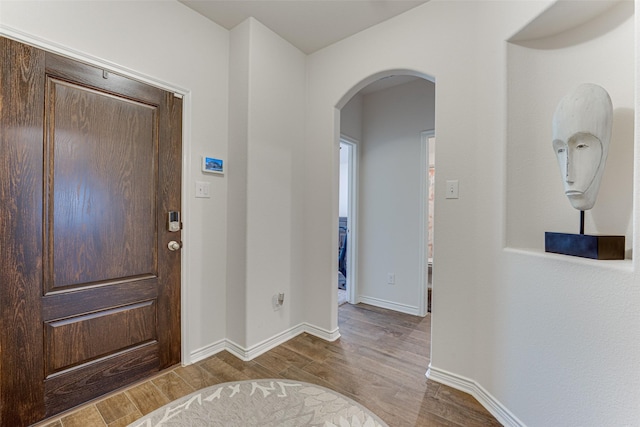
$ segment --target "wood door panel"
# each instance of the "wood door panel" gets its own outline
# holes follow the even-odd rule
[[[40,303],[42,268],[42,166],[43,158],[42,145],[43,135],[44,79],[40,75],[46,59],[43,51],[0,37],[0,52],[2,64],[0,68],[0,185],[0,245],[2,252],[0,259],[0,300],[2,304],[0,315],[0,397],[2,395],[0,425],[17,425],[36,421],[43,416],[43,388],[41,377],[43,370],[42,330],[33,324],[40,322]]]
[[[102,91],[116,94],[140,101],[152,105],[159,105],[161,104],[166,92],[161,89],[141,83],[124,76],[95,67],[89,66],[85,66],[79,74],[78,69],[78,62],[69,58],[50,53],[46,53],[46,75],[54,76],[60,79],[73,82],[90,87],[98,88]]]
[[[44,399],[46,410],[45,416],[51,416],[144,378],[158,371],[158,343],[151,343],[130,349],[123,353],[102,359],[93,364],[77,367],[67,372],[52,376],[44,381]]]
[[[84,363],[151,341],[156,341],[156,305],[154,301],[147,301],[132,305],[45,323],[45,359],[47,363],[46,377],[59,371]]]
[[[158,294],[157,279],[154,275],[146,278],[138,278],[110,284],[106,286],[100,286],[68,292],[51,294],[42,298],[42,316],[44,322],[58,319],[71,317],[75,315],[89,313],[104,310],[110,307],[117,307],[133,303],[157,298]]]
[[[168,326],[158,330],[159,340],[161,344],[160,351],[161,368],[166,368],[180,362],[181,348],[181,331],[180,326],[181,306],[172,302],[180,301],[180,286],[166,286],[166,284],[180,283],[180,269],[181,251],[166,251],[168,242],[172,240],[181,241],[181,232],[168,232],[166,227],[161,227],[161,235],[158,240],[160,259],[159,266],[159,276],[164,278],[164,284],[158,298],[158,305],[166,308],[158,312],[159,319],[157,323]],[[176,143],[166,147],[159,159],[159,212],[158,222],[166,221],[165,212],[181,210],[181,170],[178,166],[181,162],[182,155],[181,144]],[[182,135],[182,99],[166,93],[164,103],[165,108],[161,109],[160,122],[160,134],[173,141],[181,141]]]
[[[48,211],[48,232],[49,242],[47,291],[75,285],[81,285],[147,274],[157,274],[155,190],[157,186],[157,108],[48,77],[45,122],[47,131],[49,184]]]
[[[148,376],[180,361],[180,251],[170,252],[166,244],[171,240],[181,241],[181,233],[166,230],[167,211],[180,211],[181,175],[182,100],[170,93],[140,82],[0,37],[0,256],[0,425],[29,425]]]

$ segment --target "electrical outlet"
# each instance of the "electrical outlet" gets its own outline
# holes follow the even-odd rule
[[[277,294],[272,297],[272,301],[273,311],[277,311],[281,309],[284,303],[284,299],[285,295],[283,292]]]
[[[446,183],[446,199],[458,199],[459,197],[459,184],[458,180],[447,180]]]
[[[387,276],[387,283],[390,285],[394,285],[395,283],[395,273],[388,273]]]

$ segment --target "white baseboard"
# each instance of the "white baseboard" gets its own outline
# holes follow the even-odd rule
[[[302,333],[307,333],[318,337],[327,341],[334,341],[340,337],[338,330],[329,331],[307,323],[302,323],[248,348],[244,348],[231,340],[227,339],[222,340],[194,351],[190,354],[190,358],[186,364],[194,363],[216,354],[224,350],[226,350],[243,361],[249,361],[272,349]]]
[[[205,359],[226,349],[227,349],[226,340],[221,340],[214,343],[196,350],[190,353],[188,361],[183,358],[183,365],[188,365]]]
[[[304,322],[304,332],[330,342],[337,340],[340,336],[339,329],[335,328],[332,332],[315,326]]]
[[[304,332],[305,332],[304,326],[302,325],[295,326],[257,344],[245,349],[228,340],[227,342],[234,345],[227,350],[244,361],[249,361],[287,341],[292,338]]]
[[[480,402],[499,422],[508,427],[526,427],[526,425],[521,421],[485,389],[475,381],[434,367],[430,364],[426,374],[427,378],[470,394]]]
[[[357,297],[359,302],[382,308],[388,309],[408,314],[419,316],[420,312],[419,307],[407,305],[385,300],[372,297],[364,296],[361,295]]]

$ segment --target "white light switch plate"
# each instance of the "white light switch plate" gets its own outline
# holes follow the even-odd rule
[[[210,183],[206,182],[198,181],[196,181],[196,193],[195,197],[198,198],[210,198]]]

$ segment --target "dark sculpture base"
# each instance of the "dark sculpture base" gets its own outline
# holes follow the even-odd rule
[[[625,255],[625,236],[610,236],[592,235],[545,232],[545,251],[553,253],[603,260],[623,260]]]

